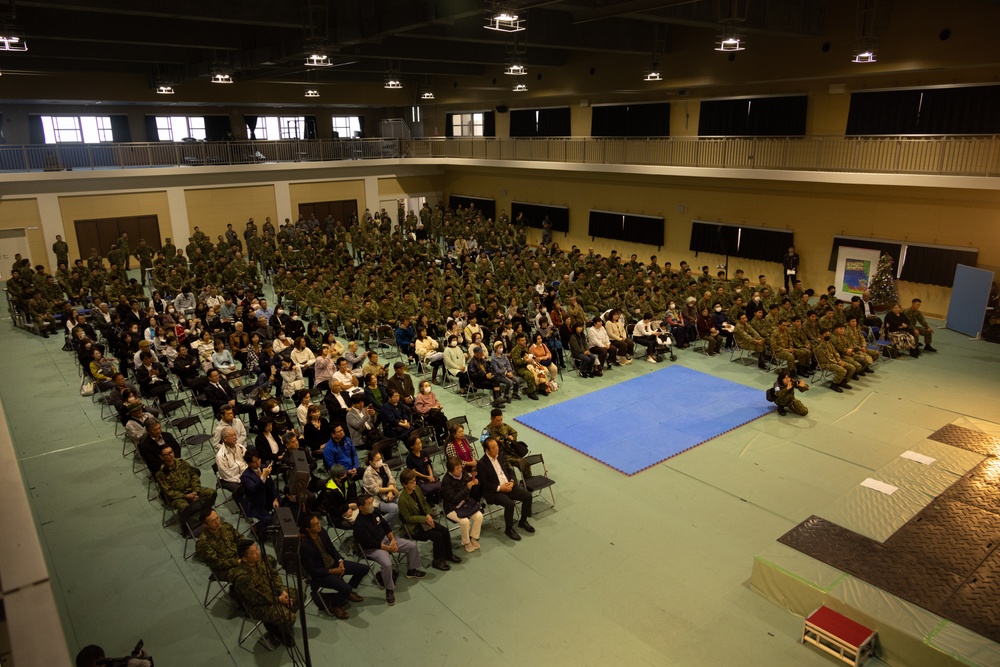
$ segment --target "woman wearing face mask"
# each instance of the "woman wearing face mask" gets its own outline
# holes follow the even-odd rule
[[[281,436],[276,434],[275,429],[275,421],[268,418],[277,414],[265,409],[264,416],[264,420],[260,422],[260,433],[256,436],[255,443],[255,448],[262,461],[262,465],[266,466],[269,463],[278,459],[284,454],[285,450]],[[272,409],[280,411],[280,407],[276,403]]]
[[[721,336],[725,339],[725,345],[727,349],[731,349],[734,345],[733,338],[733,327],[726,312],[719,301],[713,304],[713,312],[711,315],[714,326],[719,331]]]
[[[288,431],[293,430],[293,425],[287,414],[281,409],[280,404],[277,398],[271,398],[262,403],[261,416],[266,421],[272,422],[273,426],[273,433],[275,438],[279,438]]]
[[[447,418],[443,412],[443,407],[433,391],[430,381],[425,380],[420,383],[418,393],[414,401],[415,410],[435,429],[439,442],[443,442],[447,436]]]
[[[443,359],[446,372],[458,378],[459,385],[462,390],[466,390],[469,382],[466,364],[468,357],[459,346],[457,334],[453,334],[448,337],[447,344],[443,354]]]
[[[721,346],[724,340],[719,331],[715,327],[708,308],[703,308],[696,322],[697,330],[698,328],[699,339],[706,341],[707,345],[706,350],[708,356],[714,356],[720,353]]]

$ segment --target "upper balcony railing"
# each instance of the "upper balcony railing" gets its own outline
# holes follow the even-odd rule
[[[400,156],[400,139],[379,139],[296,140],[268,141],[182,142],[22,145],[0,145],[0,171],[8,172],[82,170],[244,164],[395,158]]]
[[[464,158],[501,161],[514,160],[610,165],[633,165],[844,172],[924,174],[975,176],[1000,176],[1000,143],[997,136],[908,136],[884,137],[813,136],[809,137],[690,137],[668,138],[548,138],[526,139],[486,138],[414,139],[406,146],[407,156]]]
[[[170,142],[34,145],[0,145],[0,172],[52,171],[303,162],[391,158],[450,158],[507,161],[535,161],[603,165],[632,165],[770,170],[974,176],[1000,176],[1000,137],[991,135],[939,136],[856,137],[832,136],[790,137],[573,138],[511,139],[507,138],[353,139],[207,142]]]

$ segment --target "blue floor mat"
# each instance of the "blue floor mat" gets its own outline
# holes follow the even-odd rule
[[[519,416],[517,421],[627,475],[632,475],[773,411],[762,391],[680,366],[669,367],[562,403]]]

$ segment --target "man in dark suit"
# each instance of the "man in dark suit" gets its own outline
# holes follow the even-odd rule
[[[788,252],[784,255],[782,260],[784,272],[784,284],[786,291],[789,289],[790,280],[793,286],[797,276],[800,263],[800,257],[796,252],[794,247],[789,247]]]
[[[222,378],[218,370],[212,369],[208,374],[208,383],[204,389],[206,399],[217,415],[224,405],[231,405],[235,414],[249,414],[250,430],[256,431],[258,422],[255,407],[239,403],[236,399],[236,395],[226,380]]]
[[[414,404],[414,397],[415,393],[413,381],[411,377],[406,373],[407,366],[404,362],[398,361],[394,365],[394,375],[387,380],[387,389],[399,391],[400,397],[400,402],[407,411],[411,410]]]
[[[154,478],[162,465],[160,454],[162,447],[168,445],[173,449],[175,457],[181,457],[181,447],[172,434],[163,432],[161,423],[153,418],[146,421],[147,436],[139,443],[138,448],[139,453]]]
[[[518,526],[527,532],[534,534],[535,530],[527,521],[531,517],[532,497],[530,492],[517,484],[513,469],[504,457],[499,456],[499,446],[495,438],[488,438],[484,444],[486,453],[477,463],[477,474],[482,486],[484,498],[489,504],[504,506],[505,534],[514,541],[522,539],[513,526],[515,504],[519,501],[522,503],[521,517]]]
[[[329,416],[329,420],[331,424],[341,424],[346,432],[348,430],[346,418],[350,407],[350,396],[344,392],[341,384],[335,380],[331,379],[328,384],[327,393],[323,400]]]

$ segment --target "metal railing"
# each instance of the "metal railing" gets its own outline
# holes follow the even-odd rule
[[[1000,176],[1000,143],[995,135],[970,135],[966,136],[907,136],[873,137],[818,136],[804,137],[695,137],[673,138],[548,138],[526,139],[487,138],[417,139],[404,143],[404,154],[414,157],[440,157],[488,160],[514,160],[613,165],[636,165],[843,172],[929,174],[973,176]]]
[[[378,139],[296,140],[280,141],[176,142],[27,145],[0,145],[0,171],[9,172],[113,169],[160,167],[246,164],[264,163],[395,158],[400,157],[400,140],[394,138]]]
[[[808,137],[571,138],[512,139],[508,138],[356,139],[264,141],[115,143],[101,144],[0,145],[0,172],[83,170],[401,158],[457,158],[503,161],[537,161],[605,165],[633,165],[838,172],[1000,176],[1000,141],[993,135],[941,136],[909,136],[881,137],[812,136]]]

